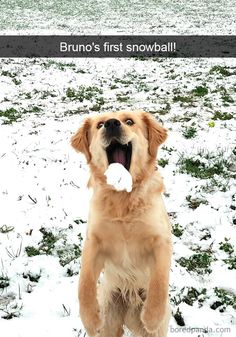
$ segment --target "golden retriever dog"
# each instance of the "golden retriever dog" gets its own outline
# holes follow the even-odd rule
[[[160,144],[164,142],[167,136],[167,131],[148,113],[140,111],[129,112],[124,111],[101,114],[87,118],[72,138],[71,143],[74,149],[84,154],[90,167],[91,174],[89,182],[89,186],[93,189],[88,220],[87,237],[83,247],[79,287],[80,316],[89,337],[123,337],[125,326],[131,331],[133,336],[148,337],[165,337],[167,333],[170,313],[168,294],[169,273],[172,253],[171,228],[161,195],[164,189],[163,181],[156,167],[157,150]],[[115,190],[113,186],[107,184],[104,173],[111,163],[118,163],[124,166],[132,176],[133,186],[131,193]]]

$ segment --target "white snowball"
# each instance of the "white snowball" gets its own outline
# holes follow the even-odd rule
[[[132,177],[129,172],[122,164],[118,163],[113,163],[109,165],[107,171],[106,169],[105,175],[107,179],[107,184],[112,185],[117,191],[121,191],[126,190],[127,192],[131,192],[132,190]]]

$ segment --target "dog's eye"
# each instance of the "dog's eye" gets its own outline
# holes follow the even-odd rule
[[[135,122],[131,119],[126,119],[125,122],[127,125],[132,126],[134,123]]]
[[[104,124],[104,122],[99,122],[97,125],[97,129],[100,129]]]

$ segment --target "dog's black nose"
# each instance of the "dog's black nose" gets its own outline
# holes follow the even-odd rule
[[[116,139],[120,138],[121,134],[121,122],[118,120],[114,118],[107,120],[104,125],[106,132],[107,141],[108,140],[110,140],[114,138],[115,137]]]
[[[112,118],[114,119],[110,119],[106,121],[104,125],[106,129],[113,129],[113,130],[120,127],[121,124],[119,120]]]

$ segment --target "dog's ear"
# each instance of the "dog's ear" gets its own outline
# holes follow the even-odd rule
[[[148,135],[149,149],[149,154],[156,159],[158,146],[164,142],[166,140],[167,136],[167,130],[160,125],[149,113],[144,113],[143,119],[146,124],[147,128]]]
[[[72,146],[75,150],[84,154],[88,163],[90,162],[91,158],[91,154],[89,150],[89,142],[88,135],[90,127],[90,120],[88,117],[84,122],[83,124],[72,137],[71,140],[71,144]]]

